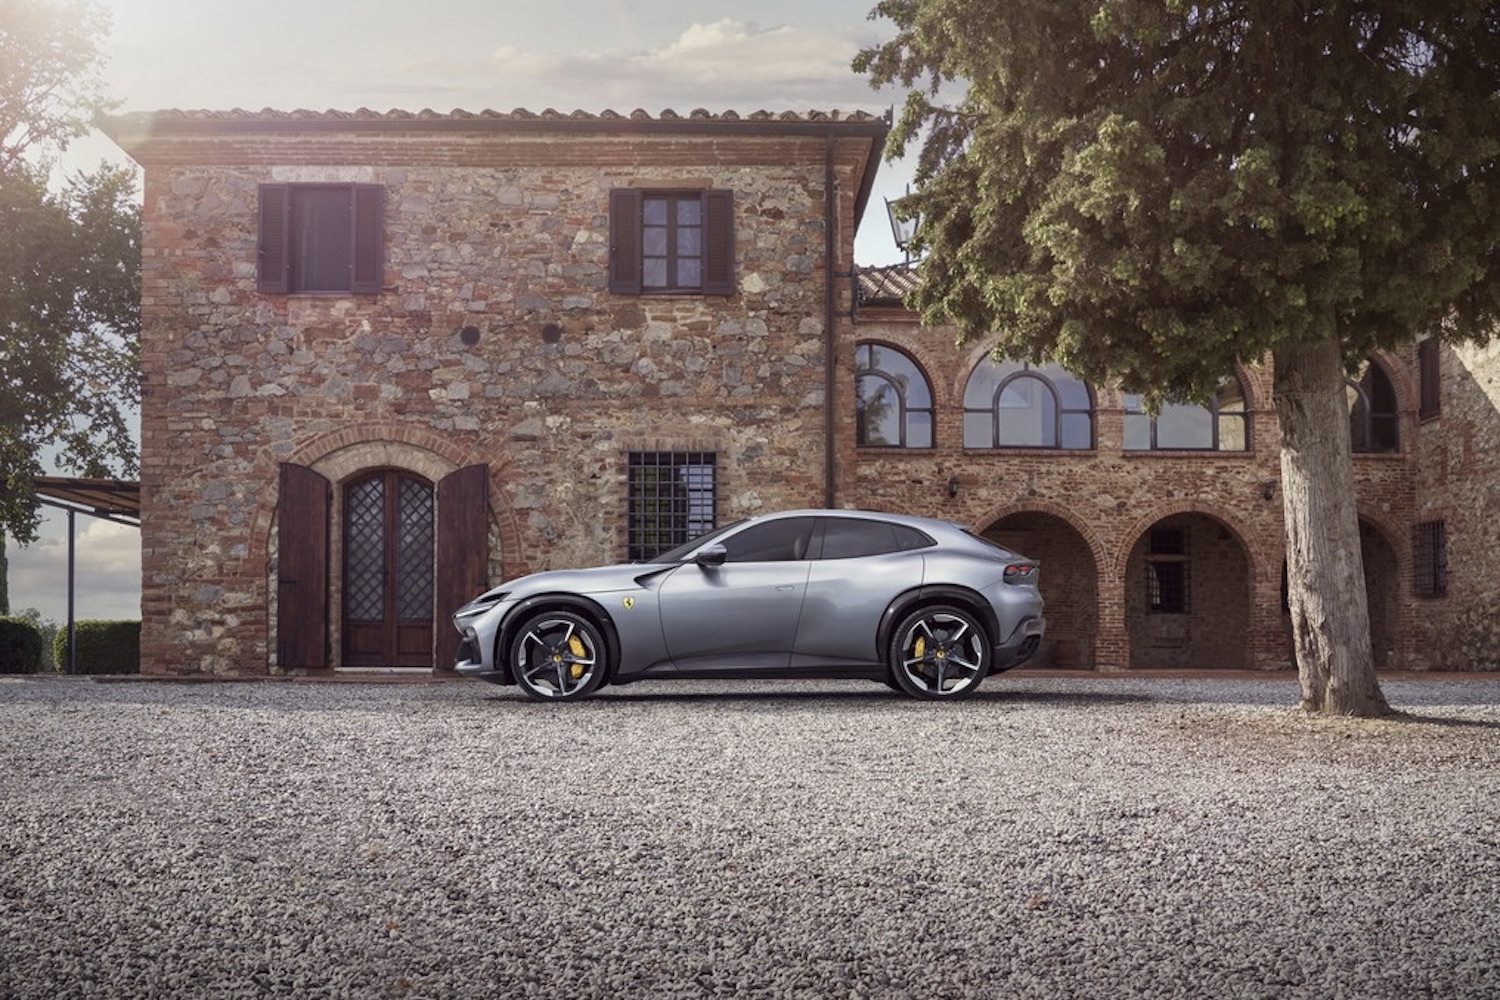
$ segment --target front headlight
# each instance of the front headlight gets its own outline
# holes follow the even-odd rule
[[[483,614],[502,602],[509,595],[505,592],[489,592],[473,600],[456,611],[453,616],[456,624]]]

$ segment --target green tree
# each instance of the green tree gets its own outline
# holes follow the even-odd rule
[[[1006,356],[1057,361],[1094,382],[1115,380],[1155,404],[1177,395],[1204,401],[1235,364],[1273,358],[1294,635],[1304,709],[1325,714],[1379,715],[1389,711],[1372,666],[1343,384],[1346,373],[1377,348],[1402,346],[1425,332],[1453,340],[1487,338],[1500,312],[1500,9],[1487,0],[1223,0],[884,0],[871,15],[895,22],[895,38],[858,56],[854,66],[876,86],[897,83],[908,92],[887,153],[920,144],[911,210],[920,213],[921,285],[914,302],[929,322],[953,321],[965,338],[994,330]]]
[[[34,479],[49,461],[83,476],[131,476],[138,468],[137,447],[129,432],[129,415],[139,402],[138,332],[139,328],[140,223],[133,172],[102,163],[96,171],[64,178],[56,188],[51,184],[58,156],[106,106],[97,82],[98,41],[105,24],[94,5],[77,0],[0,0],[0,231],[5,234],[0,243],[0,531],[25,542],[34,539],[39,515]]]

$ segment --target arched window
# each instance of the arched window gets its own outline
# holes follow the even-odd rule
[[[1222,381],[1209,407],[1189,402],[1169,402],[1163,405],[1159,414],[1153,417],[1143,409],[1141,396],[1127,393],[1124,398],[1124,450],[1187,450],[1248,451],[1249,430],[1246,396],[1237,375]]]
[[[1092,400],[1088,387],[1057,364],[1034,366],[1026,362],[997,362],[987,357],[971,373],[964,394],[964,447],[969,448],[1037,448],[1083,450],[1093,448]]]
[[[1391,453],[1399,451],[1398,417],[1396,396],[1393,384],[1381,366],[1372,360],[1364,364],[1357,379],[1346,380],[1346,395],[1349,407],[1352,450],[1356,453]]]
[[[900,350],[883,345],[860,344],[856,353],[856,413],[857,445],[864,447],[928,448],[933,447],[933,402],[929,384],[913,360]]]

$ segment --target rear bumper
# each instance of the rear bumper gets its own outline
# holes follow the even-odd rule
[[[994,648],[992,672],[1002,671],[1019,665],[1029,660],[1036,654],[1045,631],[1046,620],[1039,615],[1023,619],[1008,637]]]

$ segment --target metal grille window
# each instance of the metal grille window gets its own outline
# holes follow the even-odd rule
[[[716,503],[716,454],[709,452],[631,452],[628,457],[627,558],[632,561],[645,561],[714,528]]]
[[[1432,598],[1447,596],[1447,562],[1445,521],[1437,520],[1416,523],[1413,528],[1412,540],[1413,560],[1413,587],[1415,596]]]
[[[1190,599],[1188,549],[1188,531],[1180,528],[1155,528],[1150,531],[1146,573],[1146,595],[1148,612],[1154,614],[1188,614],[1190,610]]]

